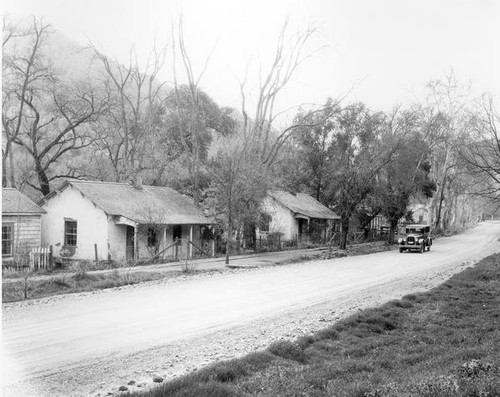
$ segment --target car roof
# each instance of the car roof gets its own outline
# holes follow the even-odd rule
[[[411,224],[404,226],[407,228],[415,228],[430,227],[429,225],[425,224]]]

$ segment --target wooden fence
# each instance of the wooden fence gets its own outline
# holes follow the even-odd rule
[[[38,248],[32,249],[29,255],[29,264],[30,270],[49,269],[52,265],[52,246],[47,248]]]

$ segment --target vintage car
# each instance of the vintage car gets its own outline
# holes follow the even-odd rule
[[[398,238],[399,252],[401,253],[405,251],[416,251],[422,253],[426,250],[426,247],[429,252],[432,244],[432,239],[430,231],[430,226],[422,224],[410,224],[405,227],[405,236]]]

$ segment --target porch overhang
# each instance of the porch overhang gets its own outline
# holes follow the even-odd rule
[[[306,215],[299,213],[295,213],[294,216],[294,218],[299,219],[303,219],[310,220],[311,218]]]
[[[138,225],[137,223],[130,219],[122,216],[115,216],[114,219],[115,224],[120,225],[125,225],[135,227]]]

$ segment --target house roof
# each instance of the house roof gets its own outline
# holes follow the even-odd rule
[[[157,186],[143,186],[139,189],[127,183],[119,183],[84,181],[66,181],[57,191],[62,191],[70,186],[77,190],[84,196],[109,215],[124,217],[138,223],[181,224],[208,224],[213,223],[212,219],[206,217],[201,210],[194,205],[192,199],[179,193],[172,188]],[[49,200],[52,195],[47,195],[43,201]]]
[[[267,193],[274,199],[293,212],[296,217],[304,216],[308,218],[323,219],[340,219],[340,217],[328,208],[312,197],[309,194],[297,193],[296,194],[283,191],[271,191]]]
[[[39,214],[44,214],[45,212],[42,208],[26,196],[17,190],[12,188],[2,188],[2,214],[9,215],[9,214],[13,215],[26,214],[24,215]]]

